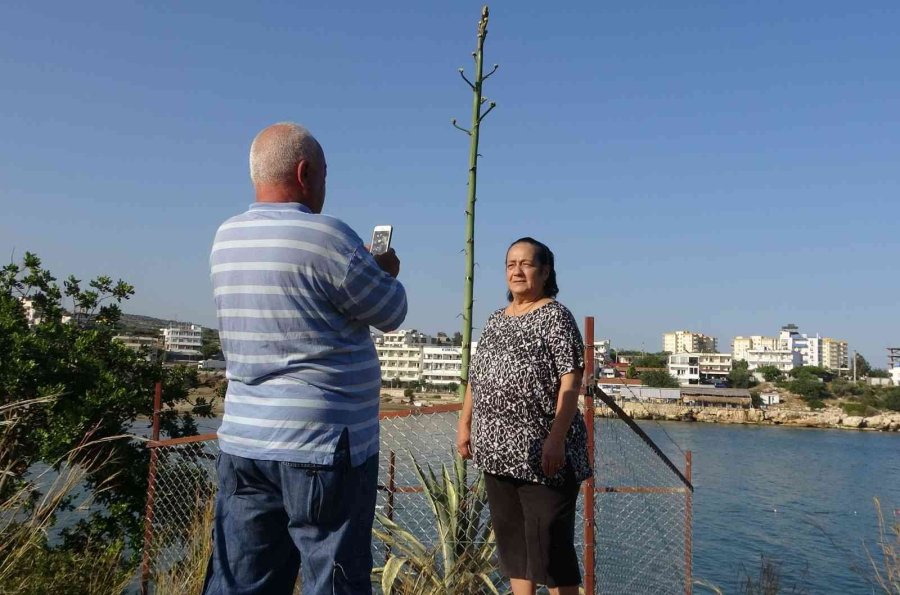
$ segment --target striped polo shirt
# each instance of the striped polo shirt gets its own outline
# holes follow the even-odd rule
[[[217,231],[210,258],[211,273],[223,352],[226,359],[228,384],[224,416],[218,435],[222,452],[247,458],[305,463],[331,464],[340,434],[348,431],[352,465],[357,466],[379,451],[379,399],[381,383],[380,366],[370,332],[370,325],[384,332],[398,328],[408,311],[403,284],[381,270],[354,230],[336,218],[314,214],[300,203],[254,203],[247,212],[227,220]]]

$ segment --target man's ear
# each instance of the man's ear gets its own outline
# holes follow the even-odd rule
[[[309,174],[310,164],[308,160],[303,159],[299,161],[296,170],[297,183],[305,194],[309,190],[308,186],[310,173]]]

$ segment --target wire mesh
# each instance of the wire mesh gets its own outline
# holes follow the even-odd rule
[[[443,406],[408,414],[383,414],[373,553],[375,564],[372,580],[377,593],[390,583],[395,593],[476,595],[509,590],[508,581],[500,574],[481,475],[472,465],[459,465],[455,456],[455,436],[459,407]],[[689,550],[690,522],[685,483],[629,425],[619,419],[596,419],[595,424],[595,495],[593,511],[585,511],[583,497],[579,498],[576,523],[576,546],[582,564],[594,568],[594,593],[689,593]],[[157,443],[155,477],[151,477],[152,504],[148,511],[149,573],[151,577],[196,557],[197,530],[208,532],[208,511],[216,489],[215,460],[219,447],[214,439],[173,444]],[[585,522],[595,527],[593,562],[585,558]]]
[[[691,488],[683,474],[675,470],[663,455],[621,418],[595,418],[595,446],[594,461],[596,553],[594,563],[597,593],[690,593],[690,561],[691,525],[690,504]]]

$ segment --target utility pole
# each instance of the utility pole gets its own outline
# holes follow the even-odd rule
[[[483,75],[483,51],[487,30],[489,10],[486,4],[482,9],[481,17],[478,24],[476,49],[472,54],[475,64],[474,83],[466,77],[463,67],[459,69],[459,74],[472,90],[473,96],[471,129],[467,129],[458,125],[456,119],[452,119],[452,125],[470,137],[470,149],[468,179],[468,197],[466,211],[466,239],[465,248],[466,266],[464,292],[461,363],[459,393],[460,400],[464,398],[468,382],[471,352],[474,273],[474,231],[477,175],[478,151],[481,122],[497,104],[491,101],[483,114],[481,110],[486,100],[482,94],[483,83],[498,70],[499,65],[494,64],[492,69],[487,75]]]

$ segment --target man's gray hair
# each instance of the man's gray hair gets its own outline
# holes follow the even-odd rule
[[[298,163],[302,160],[307,160],[319,167],[324,156],[321,146],[307,129],[293,122],[281,122],[266,128],[256,136],[251,146],[249,159],[251,180],[255,183],[276,183],[295,178]]]

